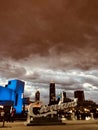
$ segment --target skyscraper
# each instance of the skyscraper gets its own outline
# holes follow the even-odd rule
[[[84,95],[84,91],[80,90],[74,92],[74,97],[77,98],[79,103],[83,103],[85,99]]]
[[[37,89],[37,92],[35,94],[35,101],[40,101],[40,93]]]
[[[66,92],[63,91],[62,94],[62,101],[65,102],[66,102]]]
[[[50,86],[49,90],[50,88],[49,95],[49,105],[55,104],[56,100],[55,89],[55,84],[52,80],[52,82],[50,82]]]

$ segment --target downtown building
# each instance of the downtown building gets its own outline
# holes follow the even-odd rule
[[[35,94],[35,102],[38,101],[40,101],[40,93],[37,89],[37,92]]]
[[[49,105],[52,105],[56,103],[56,95],[55,88],[55,84],[52,80],[52,82],[50,82],[49,91]]]
[[[80,90],[78,90],[74,92],[74,98],[77,98],[78,99],[78,103],[83,103],[85,100],[84,91]]]
[[[23,108],[22,109],[23,105],[23,98],[24,88],[25,82],[24,82],[20,80],[14,79],[16,80],[12,80],[8,81],[8,84],[4,86],[0,86],[0,105],[4,106],[6,108],[10,109],[11,106],[15,108],[16,110],[17,115],[19,113],[21,113]]]

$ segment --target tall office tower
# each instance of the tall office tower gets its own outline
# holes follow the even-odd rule
[[[62,94],[62,101],[65,102],[66,102],[66,92],[63,91]]]
[[[40,101],[40,93],[37,89],[37,92],[35,94],[35,101]]]
[[[83,103],[85,99],[84,95],[84,91],[80,90],[74,92],[74,97],[77,98],[79,103]]]
[[[56,100],[55,89],[55,84],[52,80],[52,82],[50,82],[50,86],[49,97],[49,105],[51,105],[55,104]]]

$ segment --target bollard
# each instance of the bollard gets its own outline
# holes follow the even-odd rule
[[[91,113],[91,120],[94,120],[94,115],[95,114]]]
[[[2,126],[3,128],[5,124],[5,120],[3,115],[3,121],[2,119],[3,123]]]
[[[72,120],[75,120],[75,114],[76,113],[72,112],[71,117]]]

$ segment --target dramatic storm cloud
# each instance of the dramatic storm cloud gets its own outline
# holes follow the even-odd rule
[[[24,91],[25,96],[29,97],[34,100],[35,93],[38,88],[41,93],[41,101],[48,103],[49,99],[49,84],[52,79],[56,84],[56,94],[62,91],[66,91],[69,98],[74,98],[74,90],[84,90],[85,94],[85,99],[92,100],[98,103],[98,51],[97,53],[98,47],[98,0],[73,0],[75,1],[69,0],[23,0],[19,1],[13,0],[6,1],[4,0],[0,2],[0,84],[4,86],[9,79],[19,79],[25,81],[25,93]]]

